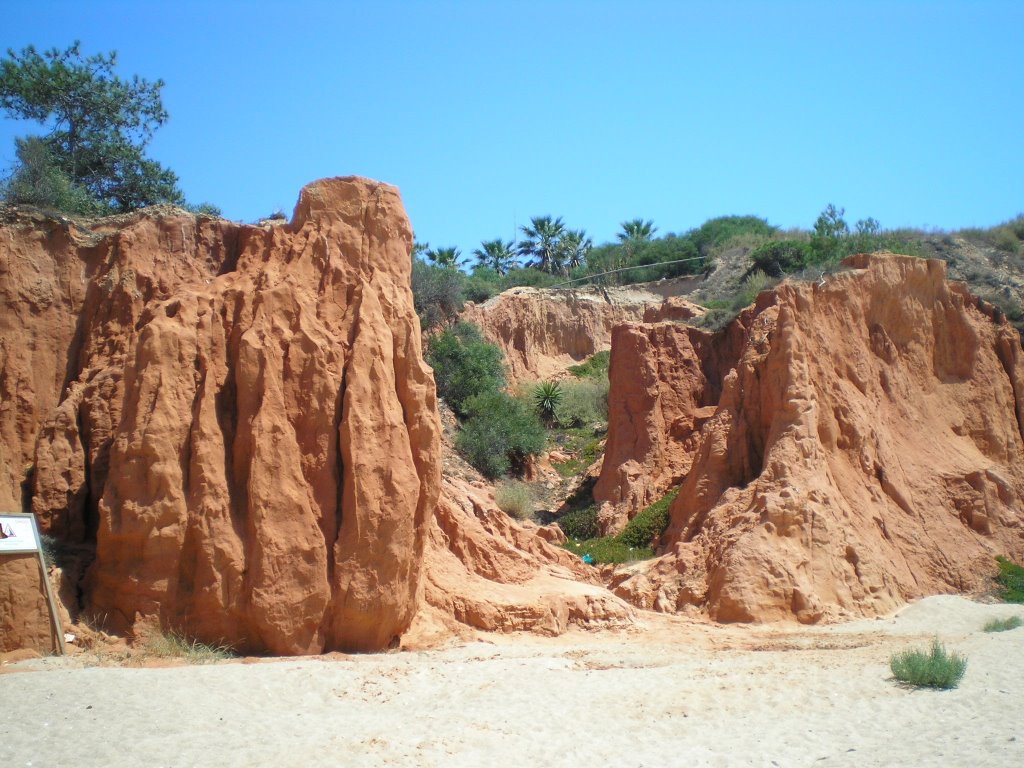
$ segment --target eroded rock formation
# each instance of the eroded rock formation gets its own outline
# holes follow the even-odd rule
[[[456,479],[446,479],[426,550],[425,602],[433,611],[469,627],[487,631],[529,631],[556,636],[572,626],[623,624],[633,621],[633,608],[599,584],[596,570],[548,539],[557,539],[561,532],[555,525],[545,530],[530,522],[518,523],[497,508],[488,492]]]
[[[122,218],[86,232],[68,223],[15,220],[2,230],[3,291],[0,431],[4,463],[0,486],[4,504],[21,507],[27,467],[34,463],[32,505],[44,530],[66,541],[95,542],[95,560],[84,588],[87,609],[121,632],[147,621],[251,652],[308,653],[330,648],[365,650],[385,648],[408,627],[417,606],[423,547],[439,491],[438,423],[432,375],[421,359],[419,327],[409,288],[411,231],[396,189],[366,179],[349,178],[320,181],[304,188],[290,225],[253,227],[158,211]]]
[[[703,314],[703,309],[679,297],[668,297],[656,290],[668,291],[682,281],[666,281],[666,285],[634,286],[623,288],[540,289],[524,287],[510,289],[480,305],[469,305],[462,315],[462,319],[477,324],[488,339],[502,348],[508,370],[510,383],[548,379],[562,374],[570,366],[580,364],[596,353],[610,349],[612,328],[629,321],[650,321],[691,318]]]
[[[883,613],[921,595],[984,588],[996,554],[1024,557],[1024,370],[1018,333],[959,284],[946,283],[944,262],[892,256],[860,256],[847,262],[851,269],[819,283],[782,285],[742,318],[744,344],[736,366],[723,374],[719,400],[696,436],[656,412],[686,413],[686,403],[705,404],[708,386],[698,374],[699,346],[657,327],[622,332],[645,338],[653,348],[645,360],[671,359],[671,364],[649,364],[641,401],[651,405],[639,418],[661,429],[662,453],[680,453],[670,466],[689,469],[674,504],[661,558],[625,569],[614,579],[615,592],[640,605],[670,612],[695,606],[721,622],[796,619],[806,622]],[[612,355],[612,386],[631,357]]]

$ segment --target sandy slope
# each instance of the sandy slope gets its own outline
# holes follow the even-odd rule
[[[81,659],[31,661],[7,666],[0,678],[0,765],[9,766],[424,766],[540,765],[691,766],[1024,766],[1024,735],[1019,726],[1024,699],[1024,629],[987,635],[980,630],[986,619],[1024,613],[1024,606],[982,605],[959,597],[939,596],[909,606],[893,618],[823,628],[711,627],[674,617],[646,614],[646,627],[626,632],[575,633],[551,640],[525,636],[500,636],[442,650],[154,669],[83,667]],[[959,689],[947,692],[907,690],[889,680],[888,659],[893,650],[927,643],[936,632],[949,648],[968,654],[970,667]]]

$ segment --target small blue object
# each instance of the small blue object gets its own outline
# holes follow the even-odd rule
[[[587,564],[594,564],[595,561],[592,555],[588,554],[584,554],[582,557],[583,562]]]

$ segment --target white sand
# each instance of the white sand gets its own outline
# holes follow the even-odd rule
[[[0,766],[19,766],[439,766],[1024,766],[1024,628],[988,635],[980,630],[987,619],[1024,614],[1022,606],[982,605],[957,597],[931,597],[907,608],[895,618],[822,628],[768,627],[715,627],[670,617],[645,615],[646,628],[615,632],[579,632],[553,639],[506,635],[443,650],[155,669],[83,667],[81,657],[18,663],[4,669],[39,670],[0,675]],[[968,655],[969,665],[961,687],[952,691],[913,690],[894,685],[887,666],[891,653],[912,645],[925,646],[936,633],[948,648]]]

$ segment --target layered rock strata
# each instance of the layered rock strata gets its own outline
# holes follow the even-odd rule
[[[620,570],[613,582],[616,593],[641,606],[666,611],[700,609],[718,621],[825,620],[887,613],[915,596],[987,588],[997,554],[1024,560],[1024,372],[1019,335],[997,313],[970,295],[963,285],[946,283],[944,262],[892,256],[860,256],[848,261],[849,270],[817,283],[786,283],[760,299],[729,332],[742,331],[743,345],[734,367],[722,373],[720,395],[710,413],[714,377],[695,373],[708,368],[691,336],[655,327],[620,331],[624,348],[612,347],[612,393],[629,389],[620,379],[635,376],[630,345],[650,344],[642,359],[670,362],[647,365],[640,411],[632,421],[649,425],[672,472],[685,473],[659,559]],[[660,413],[700,415],[704,423],[689,431],[690,417],[659,417]],[[627,406],[613,397],[613,411]]]

